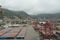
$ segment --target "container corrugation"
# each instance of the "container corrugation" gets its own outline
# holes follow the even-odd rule
[[[16,28],[13,30],[9,32],[18,33],[22,28],[21,27],[20,28]]]
[[[4,38],[10,39],[8,38],[16,38],[14,37],[18,34],[17,33],[13,33],[9,32],[5,34],[1,37],[0,36],[0,40],[1,38],[5,39]]]
[[[6,33],[11,30],[13,29],[5,29],[0,31],[0,36]]]
[[[13,30],[9,32],[2,36],[13,37],[14,37],[18,34],[19,30],[15,31],[17,30]]]
[[[13,31],[9,31],[12,32],[19,32],[19,30],[11,30]]]
[[[6,33],[2,31],[0,32],[0,36]]]
[[[11,32],[13,33],[9,32],[7,33],[2,36],[0,36],[0,39],[14,39],[17,34],[18,33]]]
[[[5,37],[14,37],[18,34],[16,33],[12,33],[3,35]]]
[[[4,39],[5,38],[9,39],[7,38],[15,38],[18,33],[22,28],[23,27],[18,27],[20,28],[12,28],[12,30],[10,29],[6,29],[8,30],[4,29],[6,30],[4,31],[11,30],[11,31],[8,32],[3,35],[0,36],[0,40],[2,37]],[[2,32],[4,32],[3,30]]]
[[[24,39],[26,32],[27,28],[25,27],[24,27],[17,37],[17,39],[21,38]]]

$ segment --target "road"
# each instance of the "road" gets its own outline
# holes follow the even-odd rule
[[[39,33],[35,31],[31,25],[29,25],[27,30],[25,40],[39,40]]]

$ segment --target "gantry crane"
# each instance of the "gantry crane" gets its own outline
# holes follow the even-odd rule
[[[39,32],[41,35],[42,39],[41,40],[47,39],[51,40],[49,39],[56,38],[55,34],[53,32],[53,25],[51,21],[46,21],[45,24],[37,22],[35,22],[35,25],[34,29],[37,29],[38,28]],[[38,25],[42,26],[39,28],[37,26]]]

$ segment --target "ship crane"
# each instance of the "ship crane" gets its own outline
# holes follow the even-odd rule
[[[48,40],[53,39],[55,39],[53,40],[57,39],[56,35],[54,34],[57,34],[53,32],[53,23],[50,21],[46,21],[44,25],[43,23],[42,26],[40,23],[41,27],[43,27],[43,29],[40,28],[39,30],[39,34],[40,32],[43,38],[41,39],[50,39]]]
[[[47,21],[44,23],[35,22],[35,26],[34,29],[38,29],[40,34],[41,34],[43,38],[40,40],[45,39],[50,39],[48,40],[52,39],[53,35],[55,38],[54,34],[55,35],[53,32],[53,25],[51,21]],[[37,25],[40,25],[40,28],[37,27]]]

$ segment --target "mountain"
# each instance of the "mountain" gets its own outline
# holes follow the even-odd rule
[[[30,16],[24,11],[12,11],[7,9],[3,9],[3,11],[4,11],[2,15],[0,15],[1,16],[6,16],[11,18],[15,18],[13,17],[16,16],[20,18],[25,18]]]
[[[44,14],[32,15],[30,15],[34,18],[40,19],[41,18],[52,19],[57,18],[55,19],[60,19],[60,13],[50,14],[52,13],[48,14]]]
[[[17,11],[15,12],[16,16],[17,16],[21,18],[26,18],[31,16],[29,15],[24,11]]]

